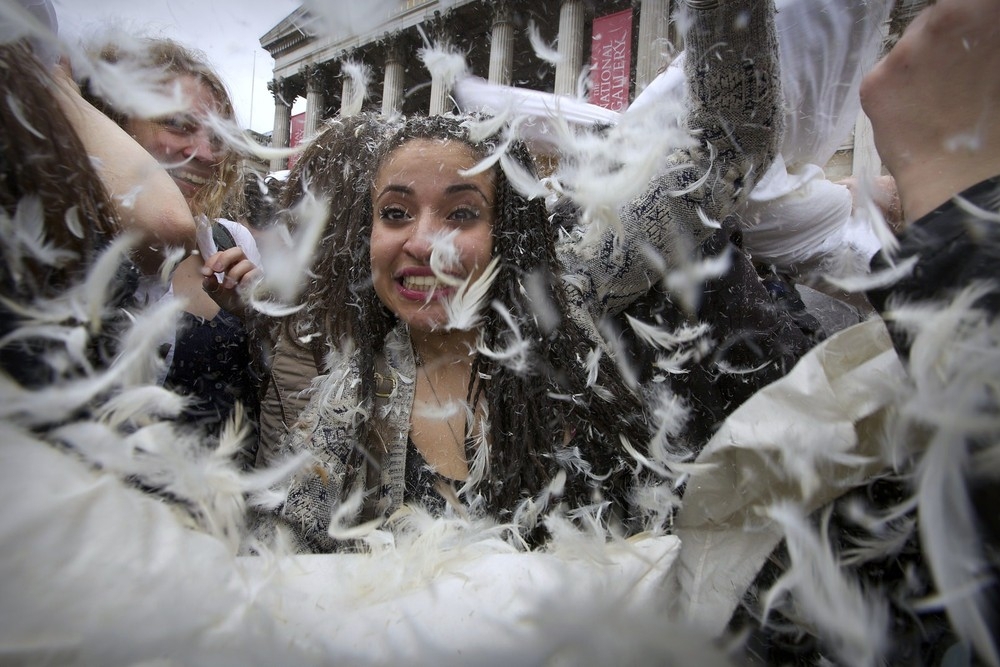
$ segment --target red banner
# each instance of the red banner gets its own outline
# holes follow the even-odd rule
[[[622,111],[628,106],[631,71],[631,57],[632,9],[593,19],[590,80],[591,86],[589,102],[614,111]]]
[[[289,141],[288,147],[294,148],[302,142],[304,133],[306,112],[298,113],[290,118]],[[296,154],[288,157],[288,169],[292,168],[297,160],[298,155]]]

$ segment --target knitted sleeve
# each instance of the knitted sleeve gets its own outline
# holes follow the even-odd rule
[[[773,0],[686,0],[681,20],[687,27],[685,73],[689,90],[686,125],[694,140],[691,146],[674,150],[643,193],[619,209],[620,226],[610,225],[590,252],[568,243],[560,249],[567,269],[567,287],[594,318],[619,312],[664,277],[664,273],[700,259],[699,246],[713,233],[712,223],[722,221],[741,203],[775,157],[781,139],[783,118]]]
[[[356,423],[365,416],[360,412],[359,404],[356,360],[350,358],[332,366],[330,373],[314,380],[314,395],[281,444],[278,457],[289,457],[306,453],[309,460],[291,480],[284,503],[269,517],[273,522],[289,529],[294,543],[300,550],[321,553],[337,550],[337,542],[328,533],[332,516],[341,501],[345,484],[350,484],[350,455],[355,445]]]

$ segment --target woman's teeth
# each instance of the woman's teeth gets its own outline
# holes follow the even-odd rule
[[[403,287],[409,290],[428,292],[437,289],[442,289],[447,286],[443,283],[439,282],[435,276],[405,276],[402,281]]]
[[[200,176],[198,176],[188,172],[184,172],[176,170],[171,170],[170,172],[172,176],[191,183],[195,185],[202,186],[208,184],[209,180]]]

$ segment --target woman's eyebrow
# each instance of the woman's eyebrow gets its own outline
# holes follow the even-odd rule
[[[479,194],[482,199],[489,205],[491,203],[489,199],[477,185],[470,183],[460,183],[448,186],[445,190],[446,194],[453,194],[466,191],[473,191]]]
[[[473,192],[479,195],[487,205],[491,205],[491,201],[486,195],[477,185],[470,183],[458,183],[446,187],[444,191],[446,195],[451,195],[464,192]],[[390,193],[398,193],[406,195],[412,195],[414,191],[410,186],[399,184],[388,184],[378,193],[375,199],[377,200]]]
[[[376,201],[385,195],[394,192],[404,194],[412,194],[413,190],[408,185],[388,184],[380,191],[376,197]]]

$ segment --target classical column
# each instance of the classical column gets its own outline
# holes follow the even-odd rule
[[[303,139],[307,140],[315,135],[322,119],[325,106],[325,71],[321,65],[314,65],[304,68],[303,74],[306,81],[306,112]]]
[[[577,95],[577,82],[582,66],[584,23],[584,5],[582,0],[563,0],[560,9],[558,41],[558,52],[561,58],[556,67],[554,92],[558,94]]]
[[[383,85],[382,114],[386,117],[392,117],[401,111],[403,98],[404,84],[404,69],[402,61],[402,49],[398,42],[390,40],[385,49],[385,68]]]
[[[669,62],[669,20],[670,0],[640,0],[638,45],[635,93],[639,94],[658,74]]]
[[[448,104],[448,95],[449,91],[445,81],[438,74],[432,74],[431,88],[430,93],[430,102],[428,112],[429,115],[442,115],[449,109]]]
[[[441,72],[431,72],[432,76],[430,94],[430,102],[428,112],[429,115],[440,115],[452,110],[452,105],[449,98],[450,89],[454,82],[453,80],[446,80],[441,76]],[[438,29],[435,42],[442,49],[449,50],[451,42],[450,35],[444,30]]]
[[[271,144],[273,148],[287,148],[289,144],[291,111],[294,98],[290,100],[286,99],[286,94],[288,87],[283,79],[276,79],[268,83],[268,87],[275,100],[274,123]],[[270,171],[279,171],[285,169],[287,165],[287,157],[278,157],[270,159]]]
[[[512,13],[508,2],[504,0],[497,0],[493,8],[493,17],[489,72],[488,79],[491,84],[510,85],[513,59],[512,47],[513,43],[513,30]]]
[[[355,92],[355,83],[351,77],[342,73],[342,93],[340,115],[345,117],[353,115],[352,110],[352,102]]]

